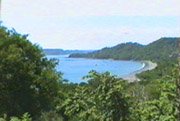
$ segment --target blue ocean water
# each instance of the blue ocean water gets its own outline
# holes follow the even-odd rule
[[[63,73],[63,78],[69,80],[69,82],[76,83],[86,82],[88,80],[82,80],[82,76],[83,77],[89,74],[87,73],[92,70],[96,70],[97,72],[102,73],[108,71],[112,74],[110,75],[116,75],[119,77],[121,77],[128,74],[138,70],[141,69],[143,63],[131,61],[123,61],[105,60],[92,59],[74,58],[68,58],[68,55],[50,55],[46,56],[50,59],[55,58],[59,60],[59,64],[56,68],[58,72],[59,71]]]

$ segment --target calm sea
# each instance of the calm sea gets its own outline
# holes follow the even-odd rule
[[[116,76],[121,77],[128,74],[133,72],[142,68],[142,63],[138,62],[128,61],[123,61],[105,60],[91,59],[73,58],[68,58],[68,55],[50,55],[46,56],[50,59],[55,58],[59,60],[59,64],[56,68],[58,72],[59,71],[63,73],[63,78],[69,80],[69,82],[76,83],[86,82],[88,80],[82,80],[82,76],[83,77],[89,74],[87,73],[92,70],[96,70],[97,72],[102,73],[108,71],[113,75],[118,75]]]

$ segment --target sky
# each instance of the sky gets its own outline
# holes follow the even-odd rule
[[[9,28],[15,28],[17,32],[24,34],[29,34],[28,39],[33,43],[39,44],[42,48],[51,48],[74,49],[90,50],[113,46],[120,43],[129,42],[137,42],[143,44],[147,44],[158,39],[162,37],[178,37],[180,34],[180,0],[2,0],[2,17],[3,25]]]

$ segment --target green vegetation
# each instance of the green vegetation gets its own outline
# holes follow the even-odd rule
[[[75,91],[72,97],[68,98],[64,103],[64,104],[58,107],[59,110],[65,110],[64,114],[68,116],[70,120],[74,121],[74,117],[77,121],[81,120],[86,121],[90,120],[91,121],[99,121],[103,120],[112,121],[124,121],[126,120],[129,113],[129,109],[127,100],[129,99],[122,93],[123,88],[124,88],[121,84],[122,82],[113,76],[110,76],[110,73],[106,73],[102,74],[102,75],[94,71],[92,71],[88,77],[87,75],[87,78],[100,80],[100,84],[95,88],[90,86],[78,86]]]
[[[76,53],[88,53],[93,51],[91,50],[70,50],[56,49],[43,49],[43,52],[47,55],[64,55]]]
[[[20,118],[14,117],[12,117],[8,120],[13,121],[32,121],[32,119],[28,113],[24,113],[26,114],[22,114],[24,115]],[[0,121],[8,121],[7,116],[5,114],[3,118],[0,118]]]
[[[55,103],[58,93],[58,84],[61,79],[61,74],[55,71],[55,67],[57,63],[55,60],[48,60],[39,48],[38,46],[34,45],[27,40],[26,36],[22,36],[17,33],[13,30],[14,31],[8,31],[4,28],[0,28],[0,78],[0,91],[1,89],[0,98],[0,108],[1,110],[0,115],[7,114],[7,116],[20,116],[27,112],[28,112],[33,116],[37,116],[42,111],[49,111],[55,107],[54,103]]]
[[[178,45],[180,38],[172,38],[168,37],[170,38],[162,38],[147,45],[144,45],[146,46],[136,43],[126,43],[120,44],[116,46],[109,48],[105,48],[101,50],[93,52],[86,54],[72,54],[68,57],[77,58],[89,58],[106,59],[125,60],[140,60],[138,61],[145,60],[149,60],[154,62],[158,64],[158,67],[155,69],[151,71],[144,72],[140,74],[136,75],[142,80],[149,80],[161,78],[162,76],[171,74],[171,70],[173,69],[175,64],[177,64],[178,50]]]
[[[55,68],[58,62],[55,60],[48,60],[43,53],[42,49],[28,41],[27,36],[21,35],[14,30],[10,31],[0,26],[0,117],[0,121],[176,121],[178,111],[177,86],[176,84],[179,76],[178,73],[178,68],[173,65],[177,62],[177,53],[176,49],[177,45],[171,43],[177,42],[177,38],[172,39],[164,38],[147,46],[141,46],[143,45],[129,43],[120,45],[115,48],[118,50],[126,50],[126,54],[115,57],[117,52],[111,51],[115,54],[113,57],[115,59],[119,59],[123,57],[125,59],[145,59],[157,62],[160,65],[154,70],[138,75],[142,81],[138,82],[129,83],[125,80],[119,79],[115,76],[111,76],[109,72],[101,74],[95,71],[91,71],[87,76],[83,78],[88,79],[88,83],[74,84],[65,83],[62,78],[62,74],[57,72]],[[140,56],[136,55],[135,50],[142,53],[141,49],[143,49],[145,53],[149,53],[149,56]],[[108,53],[112,49],[103,49]],[[112,58],[113,53],[111,53],[107,58]],[[151,51],[151,48],[158,49],[155,51]],[[105,58],[106,54],[105,55],[100,57]],[[174,47],[168,49],[166,47]],[[161,56],[157,53],[162,54]],[[166,43],[165,45],[161,43]]]
[[[108,59],[125,60],[149,60],[158,61],[172,59],[176,58],[178,54],[178,42],[179,38],[162,38],[158,40],[145,46],[137,43],[126,43],[120,44],[116,46],[109,48],[104,48],[104,49],[93,52],[86,54],[71,54],[70,57],[74,57],[76,58],[80,57],[87,58]]]

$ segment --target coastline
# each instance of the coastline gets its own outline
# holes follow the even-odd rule
[[[150,61],[141,61],[142,65],[143,64],[142,68],[129,74],[122,76],[121,78],[128,81],[129,82],[140,81],[139,77],[138,79],[136,75],[137,74],[138,74],[142,72],[155,69],[157,67],[157,63],[154,63]]]
[[[142,63],[142,67],[139,69],[126,75],[124,75],[118,78],[121,78],[128,81],[129,82],[140,81],[139,77],[138,79],[136,75],[136,74],[140,74],[142,72],[155,69],[157,67],[157,63],[153,63],[152,61],[144,60],[140,61],[130,60],[116,60],[109,58],[111,59],[95,59],[97,60],[102,60],[117,61],[127,61],[138,62]],[[95,58],[81,58],[84,59],[93,59]]]
[[[139,69],[135,71],[125,75],[118,77],[120,78],[128,81],[129,82],[140,81],[139,77],[138,79],[136,75],[142,72],[155,69],[157,67],[157,63],[153,63],[152,61],[142,60],[143,61],[128,60],[121,60],[107,59],[101,59],[87,58],[80,58],[83,59],[89,59],[98,60],[102,60],[117,61],[127,61],[136,62],[140,62],[142,65],[143,66]],[[66,55],[67,58],[72,58],[68,56],[70,55]]]

